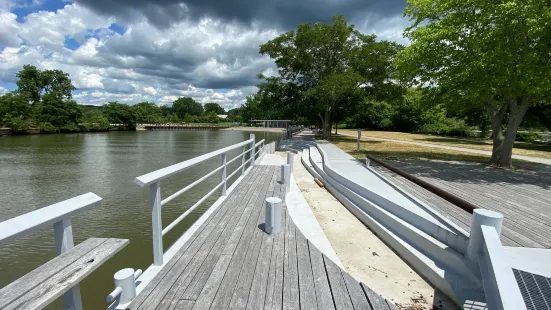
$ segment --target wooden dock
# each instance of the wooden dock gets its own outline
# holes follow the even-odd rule
[[[391,165],[432,184],[482,208],[496,211],[504,215],[504,225],[502,231],[502,241],[504,245],[543,248],[551,248],[551,181],[551,169],[543,168],[537,171],[507,171],[475,163],[456,164],[443,162],[420,160],[403,160],[399,161],[387,161]],[[412,182],[381,166],[373,164],[374,169],[442,214],[452,220],[465,230],[469,231],[472,216],[467,212]]]
[[[147,125],[140,126],[146,130],[155,130],[172,131],[177,130],[192,131],[205,130],[210,131],[223,129],[231,127],[229,126],[207,125],[197,125],[177,124],[151,124]]]
[[[229,196],[221,206],[217,208],[177,253],[134,300],[127,309],[312,309],[361,309],[388,310],[397,308],[363,284],[358,282],[336,265],[307,240],[293,222],[284,205],[282,220],[282,231],[275,235],[266,234],[263,230],[265,198],[273,196],[285,199],[286,187],[277,181],[280,166],[255,166]]]

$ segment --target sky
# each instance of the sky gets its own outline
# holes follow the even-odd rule
[[[76,88],[73,97],[80,104],[101,105],[111,101],[133,104],[144,101],[154,102],[159,105],[170,104],[178,97],[191,97],[201,103],[216,102],[228,110],[242,105],[248,96],[256,92],[257,74],[275,75],[277,70],[271,58],[258,54],[259,45],[308,21],[330,21],[333,15],[342,14],[363,33],[375,33],[381,40],[392,40],[404,44],[409,43],[401,35],[409,21],[402,14],[407,0],[184,0],[71,0],[0,0],[0,94],[15,89],[16,73],[27,63],[42,69],[59,69],[69,73]]]

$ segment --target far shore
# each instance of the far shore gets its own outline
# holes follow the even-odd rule
[[[282,128],[277,128],[257,127],[251,127],[237,126],[233,126],[235,127],[225,128],[220,130],[227,131],[245,131],[264,132],[282,132],[286,129]]]

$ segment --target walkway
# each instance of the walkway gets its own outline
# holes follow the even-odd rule
[[[226,200],[207,220],[127,309],[338,309],[396,309],[396,307],[353,278],[338,267],[307,240],[295,225],[284,207],[281,232],[275,236],[263,233],[264,212],[263,208],[265,198],[270,196],[285,197],[286,187],[278,182],[279,166],[256,166],[235,189]]]
[[[505,245],[546,248],[551,248],[551,171],[545,171],[550,169],[542,169],[536,172],[523,170],[512,171],[499,169],[476,163],[452,162],[421,160],[397,160],[388,162],[389,164],[458,196],[480,207],[500,212],[504,215],[504,224],[502,236],[502,241]],[[469,231],[471,220],[470,214],[447,201],[389,170],[373,163],[372,168],[452,220],[465,230]]]
[[[395,139],[381,138],[372,137],[368,136],[362,136],[363,140],[369,139],[370,140],[384,141],[415,145],[433,148],[445,149],[452,150],[469,153],[491,156],[492,152],[490,151],[479,150],[467,148],[449,146],[432,144],[417,142],[407,141]],[[547,165],[551,165],[551,159],[540,158],[522,155],[517,155],[513,154],[511,158],[515,159]],[[342,133],[338,135],[348,136],[357,138],[357,135],[347,134]]]

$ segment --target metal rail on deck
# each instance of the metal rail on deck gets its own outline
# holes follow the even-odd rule
[[[0,245],[5,245],[34,232],[53,224],[55,242],[57,255],[61,255],[74,247],[71,219],[71,216],[81,213],[87,210],[101,205],[102,198],[90,192],[34,211],[33,211],[5,221],[0,223]],[[65,309],[82,310],[82,304],[79,284],[77,283],[64,295]]]
[[[207,199],[217,191],[221,189],[221,196],[226,196],[227,179],[230,179],[240,171],[243,176],[246,172],[246,165],[250,162],[249,167],[254,166],[255,159],[261,156],[264,149],[264,139],[255,144],[255,135],[251,134],[250,139],[182,162],[168,167],[163,168],[135,178],[135,183],[142,187],[150,185],[152,220],[153,250],[153,256],[154,260],[153,265],[158,266],[162,266],[164,258],[163,242],[162,238],[166,234],[203,203]],[[204,196],[163,229],[162,222],[161,207],[176,198],[193,188],[203,181],[217,173],[221,171],[221,182],[219,183]],[[161,201],[160,186],[161,180],[168,178],[198,164],[219,156],[222,164],[221,165],[185,187]],[[238,160],[241,157],[241,165],[228,175],[227,170],[228,165]],[[241,148],[241,153],[227,161],[227,153],[238,148]],[[245,159],[249,153],[249,160]],[[255,152],[258,147],[259,151]]]

